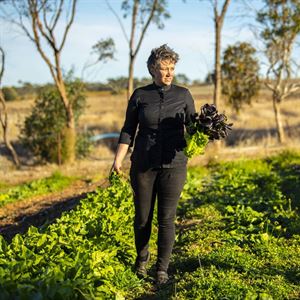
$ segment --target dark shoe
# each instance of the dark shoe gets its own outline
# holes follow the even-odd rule
[[[138,260],[137,258],[135,265],[135,272],[139,278],[145,278],[147,275],[147,271],[146,267],[148,263],[150,260],[150,252],[148,252],[145,260]]]
[[[168,272],[162,271],[157,271],[156,278],[156,284],[158,285],[162,285],[167,283],[169,279],[169,277],[167,273]]]

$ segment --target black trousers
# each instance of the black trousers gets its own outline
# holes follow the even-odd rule
[[[151,231],[151,227],[156,197],[157,195],[158,229],[158,239],[157,244],[158,248],[157,259],[157,270],[162,271],[167,271],[174,242],[175,238],[175,225],[174,223],[178,201],[186,179],[187,169],[185,165],[178,167],[172,168],[150,169],[144,172],[139,171],[133,164],[130,170],[131,185],[134,193],[135,215],[134,223],[135,243],[137,254],[137,259],[143,260],[147,255]]]

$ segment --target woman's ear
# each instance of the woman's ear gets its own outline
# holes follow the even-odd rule
[[[150,68],[150,73],[153,78],[154,78],[155,71],[155,67],[153,64]]]

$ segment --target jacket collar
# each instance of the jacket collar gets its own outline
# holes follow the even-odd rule
[[[156,89],[161,93],[162,91],[162,93],[166,92],[170,90],[172,86],[172,83],[171,85],[161,86],[156,85],[154,81],[153,84],[153,85],[155,88]]]

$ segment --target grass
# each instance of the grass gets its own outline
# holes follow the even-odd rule
[[[243,110],[238,114],[225,104],[220,104],[219,111],[225,111],[229,118],[234,124],[232,143],[237,144],[256,145],[261,143],[270,145],[276,143],[276,136],[274,130],[275,126],[275,122],[271,99],[269,91],[263,90],[258,97],[255,98],[251,106],[245,106]],[[123,124],[127,102],[125,93],[118,95],[111,95],[106,92],[90,92],[87,96],[87,108],[80,121],[80,126],[98,133],[110,131],[120,130]],[[25,117],[30,113],[33,100],[23,100],[21,101],[14,101],[7,103],[8,107],[11,127],[10,131],[12,140],[17,139],[20,127]],[[291,138],[298,133],[300,109],[294,102],[298,100],[297,95],[288,99],[282,103],[282,108],[283,124],[285,124],[287,135]],[[211,86],[198,86],[189,88],[195,100],[196,109],[199,110],[200,106],[206,103],[212,103],[212,99],[213,91]]]
[[[10,203],[26,199],[35,196],[48,194],[57,191],[61,190],[69,186],[73,182],[78,179],[74,177],[68,177],[63,175],[59,172],[56,171],[49,177],[32,181],[28,183],[13,187],[9,188],[4,192],[0,192],[0,207],[2,207],[9,203]]]
[[[1,182],[0,180],[0,191],[3,190],[7,189],[9,186],[10,185],[5,182]]]
[[[198,194],[190,193],[190,199],[180,204],[179,212],[179,231],[174,260],[177,273],[175,277],[176,292],[171,288],[168,295],[177,299],[298,299],[300,295],[300,219],[298,209],[298,202],[299,188],[298,179],[299,153],[285,152],[275,157],[262,160],[246,160],[220,164],[212,167],[210,176],[202,184]],[[191,225],[187,227],[182,226],[186,223]]]

